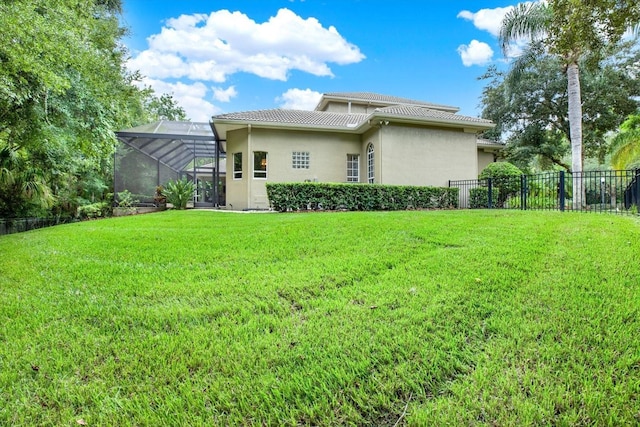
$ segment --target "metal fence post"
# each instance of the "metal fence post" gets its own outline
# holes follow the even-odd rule
[[[561,212],[564,212],[565,208],[565,172],[560,170],[559,175],[559,185],[558,189],[559,193],[559,202],[560,206],[559,207]]]
[[[639,207],[640,191],[640,169],[636,169],[635,180],[636,188],[634,194],[632,195],[633,205],[634,203],[636,207]]]
[[[488,178],[488,209],[492,209],[493,202],[492,197],[492,178]]]
[[[527,176],[523,174],[520,178],[521,178],[521,210],[527,210],[527,192],[528,194],[527,185]]]

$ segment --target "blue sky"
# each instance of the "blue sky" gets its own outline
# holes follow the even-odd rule
[[[506,61],[497,42],[496,32],[503,15],[517,1],[396,0],[392,1],[366,0],[124,0],[124,23],[132,33],[124,40],[132,55],[128,67],[141,71],[147,84],[152,86],[160,93],[171,93],[185,109],[192,120],[205,122],[212,115],[228,112],[275,108],[313,109],[321,92],[367,91],[460,107],[460,114],[475,116],[480,115],[479,102],[485,82],[478,80],[490,64],[506,67]]]

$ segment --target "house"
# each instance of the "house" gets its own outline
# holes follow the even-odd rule
[[[226,152],[226,203],[228,209],[265,209],[269,207],[265,182],[323,182],[374,183],[398,185],[447,186],[449,180],[474,179],[489,162],[495,161],[495,155],[502,145],[477,138],[479,133],[492,128],[494,124],[487,120],[455,114],[459,108],[391,96],[365,92],[325,93],[314,111],[276,109],[230,113],[212,117],[211,126],[216,140]]]

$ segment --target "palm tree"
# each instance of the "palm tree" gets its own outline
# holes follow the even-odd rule
[[[620,127],[620,132],[614,138],[611,145],[611,164],[613,168],[617,170],[633,168],[640,168],[640,112],[627,118]]]
[[[530,45],[523,55],[514,62],[512,78],[517,78],[518,73],[542,52],[557,56],[562,60],[568,81],[568,117],[570,128],[573,180],[573,209],[580,209],[583,204],[583,189],[580,175],[583,169],[582,130],[582,110],[579,60],[587,56],[594,62],[598,62],[602,57],[605,47],[617,43],[628,29],[640,22],[640,6],[636,0],[603,0],[588,2],[578,2],[570,0],[550,0],[546,2],[520,3],[504,17],[500,34],[500,41],[505,54],[509,54],[509,49],[513,42],[522,38],[530,40]]]
[[[41,171],[30,166],[26,160],[24,151],[16,147],[12,147],[0,139],[0,217],[11,218],[28,213],[31,208],[50,208],[54,202],[54,197],[50,188],[45,181],[44,175]]]

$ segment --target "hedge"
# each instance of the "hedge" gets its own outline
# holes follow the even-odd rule
[[[280,212],[306,210],[339,210],[362,211],[418,209],[445,209],[458,207],[458,188],[413,186],[400,186],[369,184],[313,183],[266,183],[267,193],[272,208]]]
[[[478,187],[476,188],[472,188],[469,193],[470,201],[470,209],[489,208],[488,198],[489,192],[487,187]],[[494,208],[498,206],[500,190],[494,186],[492,189],[492,204]]]

